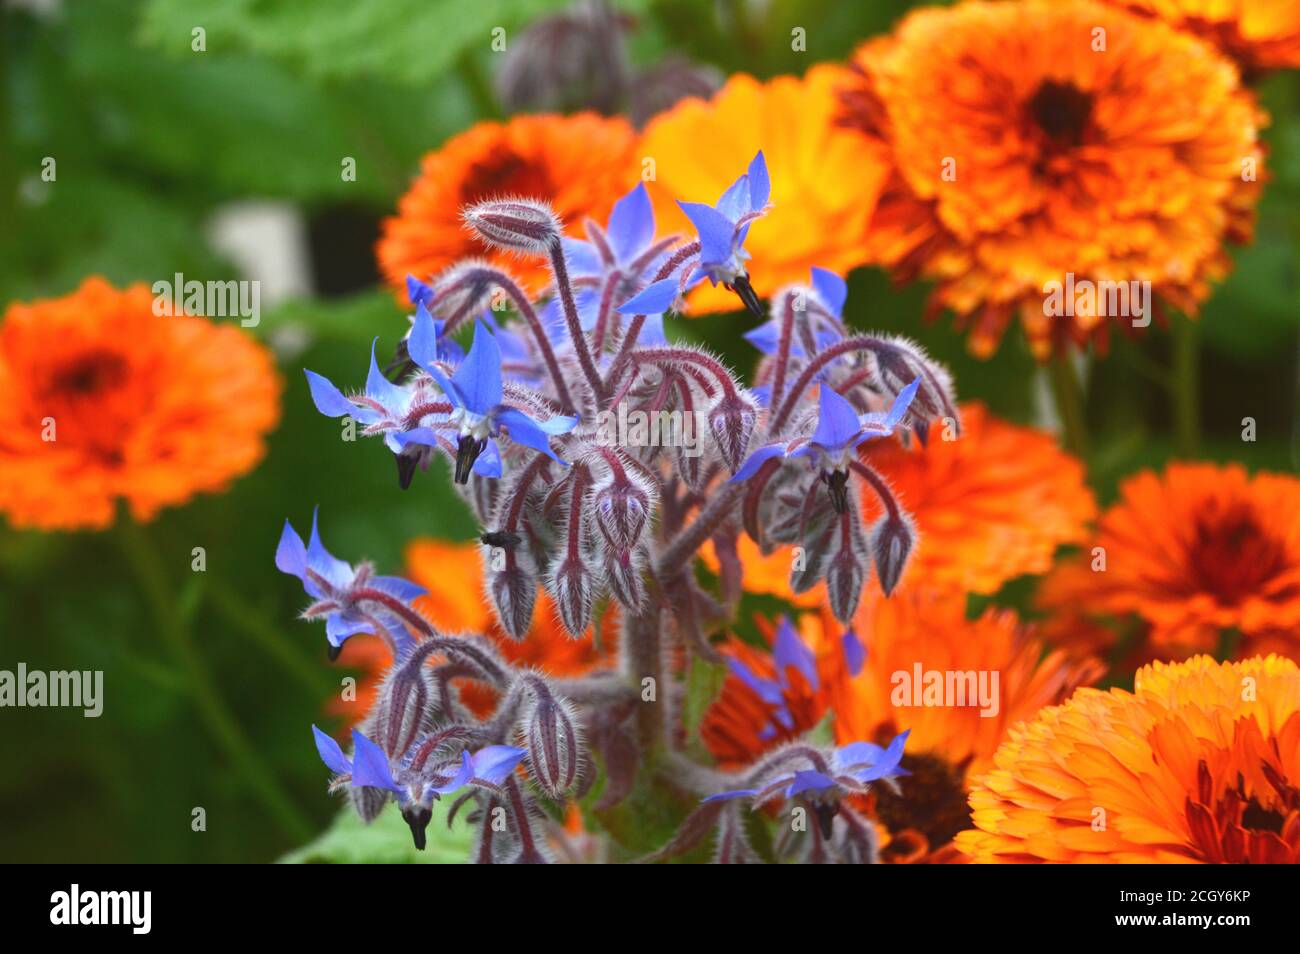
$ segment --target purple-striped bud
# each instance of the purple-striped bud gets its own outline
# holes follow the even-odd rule
[[[892,594],[903,574],[911,555],[915,538],[915,531],[911,518],[900,510],[896,515],[887,514],[876,522],[871,532],[870,548],[873,555],[881,588],[886,597]]]
[[[744,458],[757,418],[757,406],[750,396],[742,392],[721,398],[709,411],[709,424],[721,458],[733,474],[738,470]]]
[[[561,239],[561,222],[547,203],[522,198],[482,201],[465,209],[462,214],[465,222],[487,243],[500,248],[528,254],[543,254]]]
[[[526,561],[524,548],[501,552],[500,556],[494,556],[492,551],[499,548],[486,548],[488,564],[488,590],[503,629],[514,639],[523,639],[530,629],[536,598],[537,586],[535,578],[523,565]],[[499,560],[502,565],[498,570],[494,563]]]
[[[444,319],[458,321],[470,315],[479,313],[490,306],[493,293],[497,287],[500,270],[483,259],[466,259],[452,266],[437,276],[433,286],[433,303],[429,310]]]
[[[560,799],[572,790],[578,778],[581,764],[581,742],[571,705],[566,700],[554,698],[549,692],[535,692],[535,702],[524,716],[523,727],[528,750],[529,770],[534,782],[550,797]]]
[[[555,603],[564,627],[572,638],[578,639],[584,635],[590,621],[593,601],[593,575],[585,554],[579,548],[568,554],[554,565],[548,580],[548,591]]]
[[[909,408],[909,415],[922,439],[930,423],[938,418],[950,418],[960,426],[960,418],[951,377],[943,366],[931,359],[920,345],[903,338],[891,338],[871,355],[876,382],[884,389],[886,404],[919,375],[922,383]]]
[[[629,550],[639,541],[646,525],[652,505],[652,497],[647,487],[628,478],[625,472],[600,485],[595,489],[593,501],[596,522],[602,534],[612,547],[619,551]]]
[[[846,625],[851,622],[870,572],[867,535],[855,507],[851,505],[836,521],[832,530],[832,550],[825,566],[825,578],[828,602],[835,618]]]
[[[635,612],[641,610],[645,597],[645,589],[642,577],[642,571],[645,560],[643,547],[634,550],[615,553],[611,551],[607,552],[604,565],[605,579],[611,594],[625,607]]]

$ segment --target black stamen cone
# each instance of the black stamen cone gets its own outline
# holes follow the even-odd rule
[[[833,509],[838,514],[842,514],[846,511],[848,502],[847,485],[848,471],[836,470],[826,475],[825,480],[828,486]]]
[[[761,301],[754,290],[746,275],[740,275],[727,287],[739,296],[747,309],[755,316],[761,318],[766,317]]]
[[[816,803],[813,807],[819,830],[823,840],[830,840],[832,833],[832,822],[839,812],[839,803]]]
[[[455,484],[467,484],[473,467],[478,457],[486,445],[486,439],[476,439],[467,435],[459,437],[454,477]]]
[[[415,457],[402,454],[395,457],[397,467],[399,487],[403,490],[407,490],[411,485],[417,466],[417,460]]]
[[[423,851],[426,847],[426,830],[432,816],[430,809],[421,807],[403,809],[402,814],[403,818],[407,823],[411,831],[415,849]]]
[[[336,662],[340,655],[342,650],[342,646],[335,646],[331,644],[328,647],[328,658],[331,663]]]

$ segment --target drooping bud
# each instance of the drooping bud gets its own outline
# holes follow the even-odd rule
[[[709,411],[709,422],[712,434],[722,459],[733,474],[738,470],[744,458],[757,418],[757,404],[750,396],[741,391],[719,399]]]
[[[593,598],[593,575],[587,558],[580,548],[569,553],[556,564],[548,580],[548,591],[555,603],[566,631],[574,639],[580,639],[585,633],[591,617]]]
[[[936,362],[916,343],[902,338],[890,338],[872,353],[872,366],[877,383],[883,388],[887,404],[919,375],[922,383],[909,409],[910,416],[917,424],[917,434],[922,433],[934,419],[949,417],[960,427],[960,416],[956,406],[951,377],[943,366]]]
[[[372,787],[350,786],[349,791],[350,800],[363,822],[370,823],[377,817],[389,801],[388,793],[381,789]]]
[[[612,547],[620,552],[633,548],[641,538],[653,503],[652,491],[644,481],[632,480],[625,471],[612,477],[595,488],[593,498],[595,520],[602,534]]]
[[[465,221],[485,242],[500,248],[528,254],[542,254],[561,239],[561,226],[558,218],[547,203],[529,199],[517,198],[481,202],[465,209],[462,214]]]
[[[488,590],[503,629],[514,639],[523,639],[530,629],[536,599],[537,587],[535,578],[530,571],[532,561],[527,558],[526,548],[506,551],[494,548],[486,550]],[[493,552],[502,554],[498,570]]]
[[[623,606],[633,611],[638,611],[642,608],[645,597],[645,589],[642,577],[642,571],[645,561],[645,548],[639,547],[634,550],[618,552],[607,551],[604,565],[605,579],[610,592]]]
[[[851,621],[870,572],[866,533],[851,500],[832,528],[832,550],[826,563],[825,574],[828,603],[836,619],[846,624]]]
[[[578,777],[581,761],[581,742],[570,704],[565,700],[556,698],[547,691],[535,692],[535,701],[524,717],[523,728],[527,743],[530,775],[542,790],[552,798],[560,799],[571,791]]]
[[[911,518],[901,510],[894,514],[887,514],[876,522],[871,532],[870,544],[881,588],[886,597],[891,595],[902,576],[911,555],[915,538],[915,531]]]

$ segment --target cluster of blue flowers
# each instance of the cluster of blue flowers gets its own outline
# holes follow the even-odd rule
[[[863,647],[849,627],[873,562],[886,594],[899,582],[913,546],[914,529],[884,482],[856,452],[866,440],[923,437],[934,418],[956,414],[945,373],[910,342],[853,333],[844,322],[845,281],[823,269],[772,296],[770,313],[750,283],[746,237],[769,207],[771,183],[762,152],[714,204],[680,202],[695,235],[657,237],[650,198],[641,184],[616,203],[607,224],[587,223],[585,240],[567,236],[549,205],[529,198],[482,202],[463,211],[466,222],[487,244],[549,259],[553,285],[535,302],[507,272],[480,260],[463,261],[440,275],[408,279],[409,327],[386,374],[373,344],[364,388],[348,392],[307,370],[313,403],[327,417],[349,419],[393,454],[403,489],[441,456],[481,525],[488,596],[507,635],[527,639],[539,588],[548,591],[572,637],[586,634],[597,604],[619,603],[621,670],[562,681],[505,663],[490,638],[440,634],[413,605],[423,588],[337,559],[322,544],[314,517],[308,543],[286,522],[275,565],[299,579],[312,601],[303,618],[324,620],[332,659],[347,639],[364,632],[385,640],[394,660],[373,708],[353,731],[351,754],[313,726],[320,758],[366,820],[395,801],[422,848],[434,801],[455,795],[451,813],[473,802],[477,861],[544,862],[560,832],[540,805],[585,794],[601,769],[606,805],[626,795],[650,752],[628,759],[628,747],[677,748],[680,691],[643,689],[681,678],[662,650],[674,638],[711,662],[719,657],[707,628],[736,598],[738,581],[724,572],[718,597],[703,590],[693,568],[704,542],[733,555],[739,533],[748,532],[764,549],[797,542],[812,558],[791,574],[797,591],[825,581],[830,607],[846,627],[844,647],[851,670],[862,666]],[[737,777],[697,766],[678,780],[722,832],[718,860],[752,860],[736,805],[782,797],[811,807],[824,836],[815,856],[871,860],[870,828],[843,799],[901,776],[905,733],[884,748],[863,742],[832,749],[800,743],[779,748]],[[731,288],[747,311],[765,320],[744,335],[762,354],[756,378],[746,387],[718,357],[665,335],[664,315],[685,310],[693,287],[705,280]],[[600,439],[595,421],[621,410],[698,416],[707,421],[704,449],[616,444]],[[761,679],[734,659],[731,668],[772,708],[765,738],[793,725],[782,700],[790,667],[815,685],[816,669],[789,622],[782,620],[775,646],[777,680]],[[492,687],[499,703],[488,718],[477,718],[460,700],[452,682],[467,677]],[[859,477],[884,503],[884,515],[868,527],[849,488],[850,474]],[[503,828],[489,823],[500,809],[511,820]]]

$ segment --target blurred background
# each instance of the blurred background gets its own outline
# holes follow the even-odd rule
[[[417,535],[469,540],[475,528],[439,468],[403,493],[377,445],[345,445],[312,406],[300,369],[306,365],[340,382],[354,381],[368,341],[380,334],[385,348],[403,331],[405,313],[379,284],[373,249],[381,218],[392,213],[424,154],[475,121],[519,111],[591,107],[644,120],[685,92],[707,92],[734,71],[769,77],[844,58],[865,38],[887,31],[909,4],[895,0],[632,0],[614,3],[611,44],[627,87],[593,86],[578,74],[547,103],[504,74],[509,57],[490,48],[495,27],[514,33],[569,6],[555,0],[0,0],[0,305],[69,293],[90,273],[121,284],[169,279],[260,279],[263,318],[254,332],[274,349],[286,384],[282,419],[264,462],[228,492],[165,511],[148,529],[160,556],[156,580],[189,624],[207,689],[218,694],[231,721],[213,720],[189,670],[177,669],[157,625],[156,599],[124,565],[117,542],[105,534],[18,532],[0,522],[0,669],[103,669],[105,713],[87,720],[78,709],[0,709],[0,861],[267,862],[311,841],[337,813],[307,734],[346,674],[327,665],[320,629],[295,620],[303,592],[273,567],[274,546],[286,516],[301,527],[319,503],[332,550],[400,573],[404,544]],[[1270,172],[1254,244],[1234,251],[1235,271],[1208,303],[1201,318],[1201,456],[1295,471],[1300,335],[1300,77],[1293,71],[1263,81]],[[893,288],[878,269],[861,269],[851,277],[849,322],[914,335],[953,369],[962,399],[980,399],[1012,421],[1053,424],[1044,384],[1023,344],[1007,345],[988,361],[974,360],[948,321],[922,325],[926,287]],[[1108,503],[1119,476],[1177,453],[1168,401],[1148,370],[1168,365],[1169,336],[1152,334],[1134,343],[1116,339],[1114,357],[1095,369],[1088,399],[1093,489]],[[733,321],[677,322],[673,335],[706,341],[744,371],[755,361]],[[1259,410],[1257,442],[1241,442],[1239,413],[1217,398],[1234,393]],[[207,572],[187,572],[194,546],[207,550]],[[44,158],[57,159],[57,180],[40,177]],[[206,811],[206,831],[191,830],[195,807]],[[345,157],[355,158],[355,181],[339,175]],[[806,30],[806,51],[791,49],[796,27]],[[196,26],[204,30],[204,50],[193,49]],[[998,599],[1017,601],[1014,583]]]

